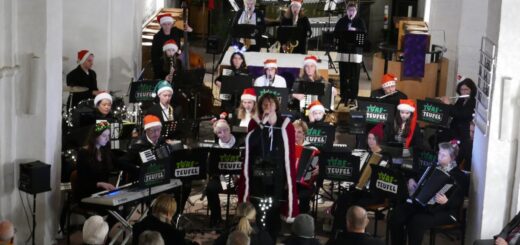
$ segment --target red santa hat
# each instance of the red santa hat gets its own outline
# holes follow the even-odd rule
[[[317,65],[318,61],[318,58],[316,56],[312,55],[305,57],[304,60],[304,66],[308,64],[312,64]]]
[[[264,69],[269,68],[277,68],[277,60],[275,59],[268,59],[264,61]]]
[[[369,132],[369,134],[373,134],[376,138],[378,144],[382,144],[381,143],[383,140],[384,136],[383,123],[377,123]]]
[[[161,14],[157,16],[157,20],[160,24],[167,23],[173,23],[175,22],[174,18],[169,14],[168,13],[164,14]]]
[[[150,128],[158,126],[162,126],[162,125],[159,118],[157,116],[151,115],[146,115],[143,120],[144,122],[144,130],[146,130]]]
[[[382,88],[386,88],[391,86],[395,86],[398,79],[397,78],[394,74],[386,74],[382,77],[381,84]]]
[[[105,99],[110,101],[111,103],[112,101],[112,97],[109,93],[103,92],[104,93],[99,93],[99,94],[95,96],[94,101],[94,106],[97,106],[99,102],[100,102]]]
[[[78,64],[80,65],[84,63],[89,57],[91,55],[93,55],[93,53],[92,53],[88,50],[82,50],[78,52],[77,56]]]
[[[301,8],[303,1],[304,0],[291,0],[290,7],[293,5],[296,5]]]
[[[173,51],[176,52],[179,50],[177,43],[172,39],[169,39],[171,40],[168,40],[164,43],[162,48],[163,52],[169,49],[175,50]]]
[[[245,90],[244,88],[243,94],[241,96],[241,101],[244,100],[251,100],[256,101],[256,94],[254,89],[252,88],[246,88]]]
[[[324,107],[320,102],[319,100],[316,100],[312,102],[308,105],[308,111],[312,113],[314,111],[320,111],[325,112],[325,108]]]
[[[457,74],[456,79],[457,84],[465,80],[467,77],[460,74]]]
[[[397,107],[398,110],[403,111],[414,112],[415,110],[415,102],[413,100],[407,99],[402,99],[401,98],[400,103]]]

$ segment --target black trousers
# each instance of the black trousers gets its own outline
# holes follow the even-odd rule
[[[297,189],[299,198],[299,207],[300,213],[310,213],[310,203],[313,195],[315,191],[315,187],[313,185],[313,187],[309,189],[301,186],[302,185],[297,185]]]
[[[360,75],[361,63],[339,62],[340,87],[340,93],[341,99],[356,99],[358,95],[359,85],[359,79]]]
[[[214,225],[222,219],[221,216],[221,206],[219,197],[219,193],[222,189],[219,178],[219,176],[212,176],[208,182],[206,188],[206,196],[208,201],[208,205],[210,212],[210,225]]]
[[[451,218],[449,213],[445,211],[429,212],[423,208],[409,203],[404,203],[404,204],[397,206],[391,216],[389,221],[392,245],[406,244],[404,239],[406,234],[408,238],[408,244],[413,245],[420,245],[422,241],[425,231],[436,226],[455,223],[455,221]]]
[[[177,204],[177,208],[176,213],[174,216],[176,217],[184,212],[185,205],[190,195],[192,186],[191,180],[182,180],[182,186],[178,188],[175,188],[173,192],[175,200],[176,200]]]
[[[267,210],[264,222],[266,227],[264,227],[261,220],[262,218],[262,213],[261,209],[259,205],[260,203],[259,199],[255,198],[250,198],[250,202],[254,205],[257,213],[256,220],[259,227],[264,230],[268,232],[273,241],[272,245],[275,245],[278,235],[282,228],[280,206],[279,202],[273,201],[271,208]],[[267,244],[261,244],[264,245],[269,245]]]

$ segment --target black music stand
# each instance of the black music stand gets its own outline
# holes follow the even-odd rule
[[[199,97],[199,89],[204,86],[203,83],[205,72],[203,68],[202,69],[186,70],[180,70],[177,74],[173,79],[174,83],[174,88],[181,93],[187,92],[188,96],[193,97],[188,99],[188,101],[192,102],[190,106],[192,106],[193,114],[193,119],[197,119],[197,108]]]
[[[282,44],[284,43],[298,40],[298,36],[299,38],[301,35],[301,31],[298,27],[294,26],[281,26],[277,28],[277,40]]]
[[[366,123],[371,124],[384,123],[388,121],[392,122],[394,118],[394,114],[396,109],[395,105],[387,103],[384,103],[377,99],[364,97],[358,97],[357,102],[358,100],[358,110],[366,112]]]
[[[229,94],[233,95],[233,104],[236,108],[237,102],[241,101],[238,98],[243,92],[245,88],[251,88],[253,84],[252,81],[252,77],[248,75],[239,75],[237,76],[222,76],[221,79],[221,83],[222,83],[220,91],[220,95]]]
[[[226,212],[226,227],[228,227],[229,223],[230,195],[231,197],[231,175],[238,175],[241,173],[243,164],[243,150],[237,149],[211,148],[210,152],[208,172],[212,174],[223,175],[229,175],[227,179],[227,188],[226,193],[227,197]]]
[[[347,31],[345,30],[337,32],[336,36],[338,39],[338,53],[350,53],[354,50],[363,49],[365,45],[365,42],[367,38],[367,33],[364,31]],[[367,75],[368,80],[371,80],[370,76],[365,65],[364,60],[361,63],[364,71]],[[347,60],[342,60],[339,62],[352,62],[349,55]]]
[[[434,150],[436,150],[438,142],[438,136],[440,132],[444,129],[448,129],[451,122],[450,110],[452,106],[443,103],[436,99],[426,98],[426,100],[417,100],[417,120],[428,123],[430,128],[434,128],[433,140],[434,138]]]
[[[129,97],[129,102],[132,103],[146,102],[153,101],[155,97],[152,97],[152,94],[156,85],[158,82],[158,80],[143,80],[139,81],[135,81],[131,83]]]
[[[359,176],[360,162],[360,158],[351,154],[351,152],[345,153],[346,152],[325,151],[320,154],[319,163],[319,179],[326,179],[331,180],[331,188],[329,193],[324,189],[325,193],[329,195],[331,201],[335,199],[333,194],[334,190],[335,182],[337,182],[339,192],[342,192],[340,181],[344,181],[352,183],[357,183]],[[318,187],[316,195],[320,194],[319,193],[319,189]]]
[[[325,85],[324,83],[316,82],[312,82],[301,80],[296,80],[293,84],[291,91],[291,93],[295,93],[307,95],[313,95],[318,96],[320,97],[324,95]],[[304,113],[307,108],[305,107],[304,109]],[[329,107],[324,107],[327,108]]]
[[[308,128],[305,138],[305,140],[318,148],[322,150],[332,149],[335,138],[335,126],[330,125],[326,124],[311,124]]]
[[[394,203],[404,200],[408,195],[406,186],[406,182],[405,178],[402,173],[398,170],[380,166],[376,165],[371,165],[372,171],[369,189],[374,192],[385,197],[390,199]]]
[[[258,26],[249,24],[237,24],[232,28],[231,32],[231,36],[238,39],[243,38],[256,39],[256,35],[258,32]]]

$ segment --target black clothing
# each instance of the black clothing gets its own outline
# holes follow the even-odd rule
[[[154,105],[147,109],[145,115],[153,115],[159,118],[161,122],[162,125],[165,125],[164,114],[162,107],[159,103],[154,104]],[[175,121],[179,121],[182,117],[181,118],[181,113],[182,111],[180,106],[172,106],[173,112],[173,120]],[[173,137],[176,138],[180,135],[180,131],[179,133],[177,129],[173,132]]]
[[[164,53],[161,53],[161,56],[158,61],[155,61],[158,63],[154,63],[154,79],[156,79],[165,80],[166,76],[170,74],[171,64],[170,65],[170,60],[166,58],[162,55]],[[176,59],[175,63],[173,64],[175,69],[174,74],[173,72],[174,78],[177,73],[178,75],[178,71],[182,70],[182,62],[178,57],[174,58]],[[171,81],[169,82],[173,82],[175,81]]]
[[[385,242],[377,238],[375,238],[370,235],[366,233],[362,233],[344,232],[345,233],[340,233],[336,239],[332,239],[327,242],[326,245],[342,245],[346,244],[359,245],[383,245],[384,243]]]
[[[350,20],[346,14],[345,16],[339,19],[335,26],[334,31],[334,35],[338,38],[340,37],[341,33],[345,31],[349,31],[348,29],[349,25],[357,29],[354,31],[361,32],[367,32],[366,26],[363,20],[357,16],[354,19]],[[338,48],[338,52],[343,53],[353,53],[362,54],[363,50],[363,48],[361,47],[357,47],[356,48],[354,44],[346,44],[348,45],[343,45]]]
[[[267,44],[262,44],[261,41],[262,39],[260,38],[262,34],[264,34],[266,29],[265,18],[263,12],[257,9],[256,8],[253,12],[255,13],[256,17],[255,24],[257,27],[258,32],[255,34],[254,38],[256,42],[256,44],[249,47],[248,51],[259,51],[261,47],[265,46]],[[243,12],[244,12],[244,9],[240,9],[237,13],[237,17],[233,25],[234,26],[238,25],[238,21],[239,22]],[[239,42],[240,38],[236,38],[235,42]]]
[[[252,234],[248,237],[250,237],[250,245],[263,245],[274,244],[274,242],[270,235],[266,232],[260,229],[255,223],[251,224],[253,230]],[[223,233],[214,241],[213,245],[225,245],[229,235],[231,233],[237,228],[237,223],[229,228],[229,230]]]
[[[153,215],[150,214],[140,222],[133,225],[133,240],[132,245],[138,245],[139,238],[140,234],[147,230],[159,232],[164,240],[164,244],[187,244],[185,241],[185,234],[180,231],[175,229],[173,225],[166,223],[161,221]]]
[[[397,142],[395,138],[395,137],[397,133],[394,128],[394,122],[387,121],[384,125],[384,133],[383,146],[385,143],[392,142]],[[416,147],[421,148],[423,145],[423,136],[419,124],[417,124],[413,133],[412,139],[410,145],[410,147]],[[406,137],[402,136],[404,137],[403,142],[402,141],[403,145],[404,146],[406,142]],[[398,112],[395,116],[400,116]]]
[[[242,91],[241,91],[237,93],[237,98],[235,98],[235,95],[231,94],[225,96],[229,96],[229,99],[225,99],[221,98],[221,111],[229,113],[233,113],[234,112],[236,108],[238,108],[240,101],[240,97],[242,93]],[[248,76],[249,74],[247,68],[243,69],[235,69],[233,65],[228,69],[232,71],[231,72],[228,76]],[[214,80],[222,82],[222,77],[224,77],[224,75],[220,75]],[[251,85],[252,87],[252,82]]]
[[[408,99],[407,95],[400,91],[395,91],[397,92],[393,94],[385,97],[381,99],[382,102],[387,103],[398,105],[399,104],[401,99]],[[370,97],[373,98],[378,98],[382,96],[385,96],[385,93],[383,89],[382,88],[371,91]]]
[[[520,226],[520,213],[518,213],[501,231],[499,234],[494,237],[495,239],[499,237],[506,239],[511,232],[517,227]],[[519,238],[515,244],[516,245],[520,245],[520,240]]]
[[[298,237],[293,235],[283,242],[282,243],[282,244],[289,245],[320,245],[320,243],[318,239],[314,238],[306,238]]]
[[[180,49],[180,40],[184,33],[183,31],[173,26],[169,35],[165,35],[162,28],[161,28],[159,32],[154,35],[152,43],[151,54],[151,58],[154,74],[154,79],[164,79],[167,74],[163,75],[164,74],[163,70],[164,62],[162,61],[163,49],[162,51],[163,45],[167,40],[173,39],[176,43]]]
[[[411,204],[406,202],[397,206],[391,214],[389,222],[392,234],[391,233],[392,244],[403,244],[406,226],[409,244],[421,244],[424,232],[431,228],[436,226],[455,223],[459,216],[460,209],[463,203],[465,194],[469,186],[469,177],[457,167],[455,167],[449,172],[452,178],[455,182],[455,189],[447,194],[448,202],[442,205],[436,204],[430,207],[424,208],[415,203]]]
[[[96,74],[93,70],[89,70],[87,75],[79,65],[75,69],[68,73],[66,79],[67,86],[75,86],[86,87],[90,90],[84,92],[76,93],[71,93],[68,99],[67,105],[72,105],[73,107],[77,105],[80,101],[94,98],[93,91],[98,90],[97,83],[97,78]],[[72,99],[72,104],[70,103]]]
[[[113,169],[112,164],[106,159],[102,159],[102,161],[98,161],[88,150],[84,148],[80,148],[78,152],[77,174],[78,178],[77,188],[77,192],[75,196],[78,201],[93,194],[105,190],[97,187],[97,182],[108,182],[110,174]]]
[[[297,36],[293,38],[295,38],[299,42],[298,46],[293,49],[293,53],[295,53],[306,54],[307,52],[307,39],[311,37],[312,33],[312,31],[309,20],[306,16],[299,16],[298,20],[297,21],[296,26],[299,31]],[[293,20],[290,18],[286,18],[282,15],[281,22],[281,26],[293,26]],[[283,45],[286,41],[284,40],[280,40],[280,41]]]

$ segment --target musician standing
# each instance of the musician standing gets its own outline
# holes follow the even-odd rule
[[[438,161],[437,169],[447,172],[455,183],[454,190],[447,192],[451,194],[437,193],[434,198],[436,204],[423,207],[414,201],[412,203],[406,202],[396,207],[389,221],[389,225],[391,230],[391,239],[393,245],[405,244],[404,239],[406,233],[408,237],[408,244],[421,244],[424,232],[433,227],[450,224],[457,222],[459,217],[460,209],[463,203],[465,194],[469,186],[469,179],[467,175],[459,169],[455,160],[459,149],[456,142],[444,142],[439,144]],[[409,194],[414,193],[418,186],[418,184],[415,179],[409,179],[408,184]]]
[[[256,0],[244,0],[244,9],[239,10],[238,14],[239,18],[235,24],[239,24],[254,25],[257,27],[257,31],[255,34],[254,38],[250,39],[242,39],[239,41],[246,46],[248,51],[259,51],[261,46],[257,43],[259,38],[265,31],[265,20],[263,12],[255,8]]]
[[[307,39],[311,37],[312,32],[309,20],[303,13],[302,4],[303,0],[292,0],[289,7],[281,17],[281,26],[294,26],[298,29],[298,33],[297,37],[295,37],[299,44],[291,51],[294,53],[306,54],[307,50]],[[283,42],[282,46],[282,50],[285,50],[289,47],[285,47],[289,44]]]
[[[372,98],[376,98],[381,99],[381,101],[397,105],[397,103],[398,105],[400,100],[406,99],[408,98],[406,94],[398,90],[397,90],[396,86],[398,79],[394,74],[386,74],[382,77],[381,82],[381,87],[382,88],[371,91],[371,93],[370,97]]]
[[[277,75],[278,66],[277,65],[277,60],[275,59],[268,59],[264,61],[264,75],[261,76],[257,78],[254,82],[254,86],[257,87],[272,87],[287,88],[286,79],[279,75]]]
[[[73,70],[67,74],[66,80],[67,86],[72,87],[81,87],[88,88],[88,91],[82,92],[75,92],[69,96],[67,104],[73,107],[77,105],[80,101],[93,98],[99,93],[104,91],[99,91],[97,84],[97,77],[95,72],[91,69],[94,63],[94,54],[87,50],[80,50],[77,55],[77,60],[78,66]]]
[[[165,79],[162,72],[163,66],[161,62],[160,63],[163,50],[163,46],[167,40],[173,39],[176,44],[180,44],[181,38],[184,34],[183,31],[174,26],[173,25],[175,21],[173,17],[169,14],[162,14],[157,16],[157,21],[160,23],[161,27],[160,31],[154,35],[152,43],[151,53],[151,57],[154,74],[154,79]],[[184,26],[184,31],[190,32],[194,30],[185,23]],[[186,42],[189,40],[183,40]]]
[[[337,52],[345,55],[340,55],[339,63],[340,81],[340,94],[342,102],[346,104],[351,100],[357,99],[359,87],[359,79],[362,59],[363,49],[362,47],[356,47],[356,45],[351,43],[341,45]],[[366,32],[366,26],[363,20],[357,16],[357,4],[353,2],[348,2],[346,8],[347,14],[336,23],[334,30],[334,34],[337,36],[341,33],[347,31],[355,31]],[[347,56],[349,57],[342,57]]]

